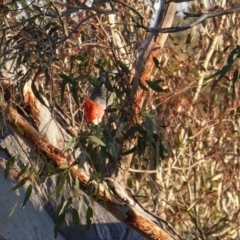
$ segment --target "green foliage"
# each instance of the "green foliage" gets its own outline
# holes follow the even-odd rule
[[[79,227],[80,221],[78,210],[77,211],[74,207],[72,210],[72,218],[73,224],[76,228]]]
[[[86,216],[87,222],[86,230],[89,230],[91,226],[93,215],[93,211],[91,207],[89,206],[86,212]]]
[[[146,81],[146,82],[150,88],[157,92],[163,92],[164,91],[159,85],[160,82],[161,84],[162,80],[156,80],[154,81]]]
[[[59,74],[59,75],[63,80],[61,86],[61,102],[63,102],[64,98],[64,91],[67,84],[71,84],[72,86],[71,88],[72,92],[72,96],[74,100],[78,107],[79,105],[78,96],[77,89],[78,91],[78,86],[76,81],[69,77],[63,74]]]
[[[31,195],[33,187],[34,186],[30,184],[27,189],[24,200],[22,206],[23,210],[25,207],[25,206]]]
[[[86,5],[82,9],[72,8],[71,15],[65,15],[67,8],[63,5],[59,6],[57,2],[31,3],[27,1],[12,1],[2,5],[0,13],[1,23],[1,47],[0,61],[1,67],[9,60],[16,84],[7,95],[13,96],[5,99],[11,104],[16,104],[27,119],[31,117],[21,95],[25,82],[32,80],[31,88],[37,100],[44,105],[43,96],[48,100],[51,106],[59,109],[69,124],[79,132],[66,144],[65,151],[80,148],[92,168],[93,173],[86,190],[91,198],[99,192],[93,181],[103,182],[109,162],[114,164],[119,155],[116,143],[137,138],[137,145],[121,154],[123,156],[133,154],[132,162],[128,182],[135,192],[138,199],[144,206],[169,222],[187,239],[236,239],[239,235],[239,196],[238,191],[239,161],[238,157],[239,141],[239,47],[236,43],[239,30],[237,14],[226,16],[225,22],[221,25],[221,17],[206,20],[201,26],[181,33],[171,34],[166,47],[167,51],[162,50],[160,58],[153,58],[155,69],[152,75],[153,81],[147,81],[147,85],[153,90],[144,100],[144,106],[140,113],[141,122],[137,125],[129,121],[131,113],[125,105],[133,100],[130,95],[132,72],[140,44],[146,35],[143,29],[136,27],[132,23],[147,25],[150,18],[146,13],[146,3],[133,5],[132,1],[109,2],[118,10],[114,12],[117,23],[110,23],[108,15],[98,11],[106,10],[106,1],[94,1],[92,5],[93,9],[86,10]],[[60,180],[50,197],[58,197],[67,185],[71,190],[71,196],[59,205],[56,214],[55,238],[64,222],[66,214],[70,209],[73,225],[77,228],[80,224],[80,216],[84,201],[89,206],[86,213],[87,229],[90,228],[94,214],[89,202],[83,196],[79,197],[80,184],[77,178],[73,179],[68,168],[56,170],[54,165],[44,161],[45,167],[43,179],[56,174]],[[107,75],[105,85],[109,92],[113,92],[116,96],[113,106],[107,110],[102,123],[96,127],[81,121],[82,117],[81,103],[88,97],[92,87],[103,72]],[[29,179],[39,181],[43,167],[36,158],[36,162],[23,166],[17,177],[19,181],[11,190],[22,188]],[[193,13],[205,12],[199,1],[194,1],[190,8]],[[31,195],[34,185],[32,180],[28,186],[23,204],[25,206]],[[7,164],[4,177],[7,177],[16,159],[12,157]],[[184,25],[183,18],[177,17],[174,25]],[[218,7],[212,0],[208,10],[211,11]],[[121,123],[122,139],[116,138]],[[234,5],[234,1],[226,1],[227,7]],[[20,135],[24,134],[20,126],[16,126]],[[187,18],[185,23],[191,23],[193,18]],[[217,44],[213,45],[215,37],[219,37]],[[73,205],[73,199],[78,200],[78,205]],[[116,45],[121,38],[121,46]],[[40,155],[40,161],[44,160],[44,156]]]
[[[29,180],[28,177],[26,177],[24,178],[17,183],[11,190],[12,191],[14,191],[20,188],[25,185],[28,180]]]
[[[212,90],[219,82],[219,81],[223,79],[232,68],[234,63],[240,59],[240,46],[237,45],[236,48],[231,51],[227,59],[227,65],[223,66],[223,68],[207,78],[206,79],[206,80],[217,77],[218,76],[217,80],[215,80],[212,86]],[[238,78],[238,70],[236,70],[233,75],[233,80],[232,85],[233,83],[233,90],[235,85],[235,84]],[[233,91],[232,94],[234,94]]]
[[[89,138],[92,142],[96,143],[101,146],[105,146],[104,142],[100,139],[98,137],[91,135],[93,136],[89,136]]]
[[[64,222],[66,211],[67,207],[71,204],[71,198],[67,199],[65,201],[61,202],[57,208],[55,215],[55,222],[54,235],[56,239],[58,234],[58,233],[60,229],[60,228]]]
[[[5,178],[6,180],[9,174],[10,169],[11,170],[14,165],[16,160],[15,157],[10,157],[7,162],[6,167],[4,173]]]
[[[232,90],[231,91],[233,100],[236,96],[236,85],[237,81],[240,77],[239,75],[239,71],[237,70],[235,70],[233,74],[232,81]]]
[[[56,187],[56,189],[48,196],[51,197],[55,195],[58,196],[62,191],[66,181],[66,176],[65,174],[61,174],[61,178],[60,181]]]
[[[21,169],[16,178],[17,181],[23,174],[26,174],[29,168],[29,164],[28,164],[23,167]]]

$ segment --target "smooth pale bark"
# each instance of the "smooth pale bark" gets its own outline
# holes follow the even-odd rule
[[[19,137],[8,129],[0,141],[0,191],[0,240],[6,239],[11,240],[19,239],[30,240],[39,239],[54,240],[54,223],[56,208],[63,200],[68,198],[70,193],[69,189],[65,188],[59,196],[48,197],[49,194],[55,190],[58,183],[56,177],[51,177],[45,182],[39,185],[33,192],[30,199],[27,203],[24,209],[21,209],[25,195],[26,188],[28,184],[26,184],[25,188],[10,192],[10,189],[18,183],[13,180],[19,170],[17,167],[11,171],[10,175],[6,180],[4,177],[4,169],[9,158],[15,156],[18,160],[17,165],[27,164],[28,160],[22,149],[31,156],[30,150]],[[66,223],[61,227],[60,232],[57,238],[59,240],[65,239],[72,240],[83,239],[88,240],[97,239],[129,239],[138,240],[143,239],[140,235],[128,228],[116,219],[98,204],[92,202],[85,194],[84,197],[89,201],[94,213],[92,226],[89,231],[86,231],[86,218],[85,214],[87,209],[87,205],[84,201],[80,218],[81,224],[78,230],[72,224],[72,219],[70,211],[66,214]],[[75,202],[74,205],[77,209],[79,202]]]
[[[16,183],[16,182],[4,179],[4,172],[2,168],[0,168],[0,181],[1,185],[0,190],[0,235],[4,239],[12,240],[17,239],[31,240],[38,239],[43,239],[50,240],[54,239],[54,224],[51,218],[43,207],[41,199],[36,193],[32,196],[31,201],[27,203],[26,207],[23,211],[21,207],[25,196],[25,191],[22,189],[12,192],[9,191]],[[59,234],[56,240],[63,240],[64,238]]]

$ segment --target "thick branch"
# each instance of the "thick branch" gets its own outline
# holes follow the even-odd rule
[[[8,111],[7,123],[14,131],[18,133],[25,142],[29,144],[34,151],[39,151],[45,155],[59,167],[66,167],[68,166],[74,180],[77,176],[83,191],[89,183],[94,185],[97,190],[95,193],[95,200],[115,216],[119,220],[135,230],[148,239],[159,239],[161,240],[180,239],[173,231],[165,221],[159,221],[159,219],[148,213],[130,197],[125,193],[119,195],[124,195],[124,198],[115,197],[108,188],[106,183],[104,184],[98,183],[94,181],[90,181],[90,177],[81,169],[79,169],[77,165],[73,165],[69,156],[65,156],[61,150],[55,147],[50,143],[20,115],[18,113],[14,108],[10,107]],[[171,235],[167,232],[170,231]]]

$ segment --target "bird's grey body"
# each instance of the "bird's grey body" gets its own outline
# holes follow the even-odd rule
[[[106,77],[104,74],[102,77],[102,75],[97,79],[98,81],[98,86],[96,86],[94,87],[90,96],[90,98],[93,102],[94,101],[100,105],[104,108],[104,110],[110,105],[113,103],[113,94],[105,88],[104,82],[106,81]]]

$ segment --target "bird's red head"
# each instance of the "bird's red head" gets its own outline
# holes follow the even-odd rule
[[[102,106],[97,103],[96,102],[89,99],[85,101],[83,105],[84,109],[84,114],[87,121],[96,124],[96,125],[100,123],[104,114],[104,110]]]

